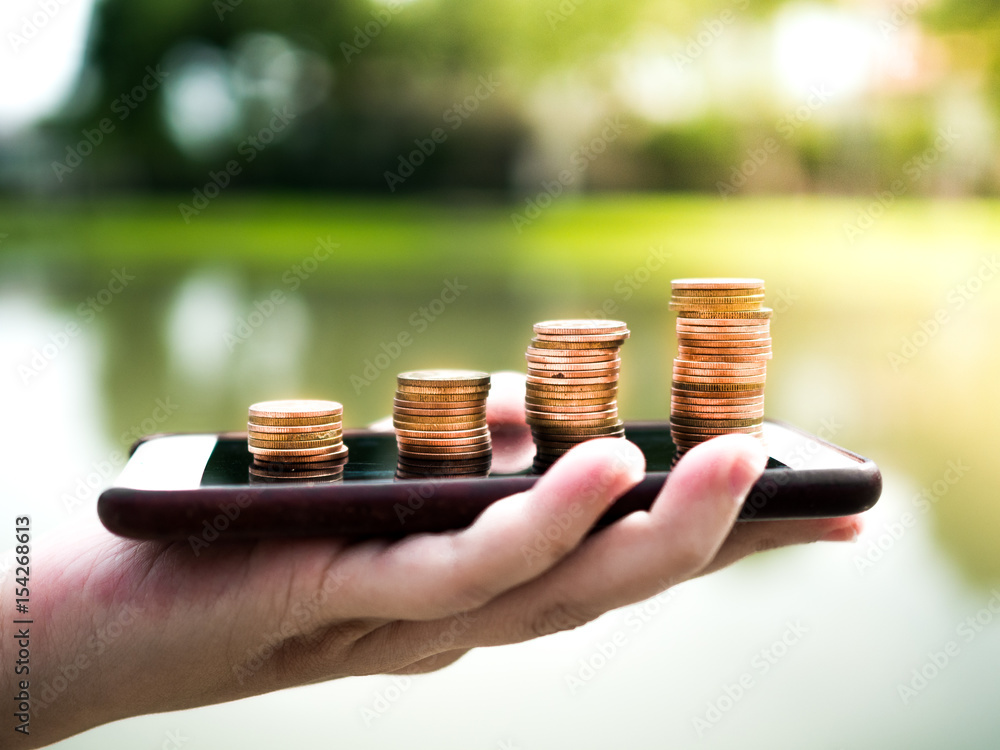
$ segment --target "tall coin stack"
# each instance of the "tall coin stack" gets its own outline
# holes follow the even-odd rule
[[[670,308],[678,312],[677,329],[678,355],[673,364],[671,415],[671,430],[678,457],[693,446],[722,434],[747,433],[762,439],[766,374],[766,361],[772,358],[770,327],[771,310],[764,307],[764,281],[759,279],[708,278],[673,280]]]
[[[533,470],[542,473],[561,456],[577,444],[599,437],[624,437],[624,428],[617,411],[617,393],[620,364],[620,347],[630,334],[625,322],[605,320],[557,320],[537,323],[533,328],[535,335],[526,353],[527,364],[526,415],[536,446],[536,453]]]
[[[484,372],[460,370],[424,370],[400,373],[397,378],[397,388],[393,408],[393,420],[398,446],[397,478],[465,476],[484,476],[489,472],[492,455],[491,439],[486,419],[486,400],[490,387],[490,375]]]
[[[342,480],[348,450],[342,440],[342,423],[343,407],[339,402],[320,400],[281,400],[256,403],[249,407],[248,428],[248,448],[253,457],[253,462],[249,470],[251,481],[313,481],[330,482]]]

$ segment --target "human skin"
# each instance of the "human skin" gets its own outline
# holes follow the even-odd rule
[[[449,665],[472,648],[516,643],[579,626],[610,610],[646,599],[677,583],[718,570],[752,553],[792,544],[854,540],[861,526],[859,517],[734,524],[741,505],[767,461],[758,441],[740,434],[717,438],[688,452],[676,467],[650,510],[634,513],[593,534],[592,526],[609,506],[644,476],[642,452],[626,440],[594,439],[569,451],[529,491],[498,500],[464,531],[414,535],[399,541],[322,539],[216,543],[195,555],[187,543],[140,542],[116,537],[98,525],[68,530],[32,545],[31,720],[28,737],[4,728],[3,746],[35,748],[121,718],[224,702],[294,686],[356,675],[429,672]],[[13,566],[0,587],[1,694],[12,696],[19,690],[11,667],[18,651],[13,629]],[[489,409],[492,426],[502,422],[514,439],[524,439],[516,407],[500,393]],[[45,708],[38,690],[45,684],[65,686]],[[538,533],[556,522],[562,532],[545,536],[550,544],[538,544]],[[73,680],[58,681],[74,663]]]

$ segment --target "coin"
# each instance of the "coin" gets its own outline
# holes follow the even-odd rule
[[[476,371],[442,369],[444,370],[423,370],[400,373],[397,377],[397,383],[402,386],[425,386],[430,383],[451,389],[459,387],[473,387],[479,389],[484,388],[488,390],[490,382],[490,377],[488,373]]]
[[[767,361],[773,357],[770,329],[771,309],[762,306],[766,295],[762,279],[709,278],[705,279],[679,279],[672,282],[671,309],[679,312],[676,324],[677,354],[672,371],[671,400],[671,432],[678,456],[691,447],[718,435],[733,432],[762,436]]]
[[[304,433],[311,434],[340,431],[340,421],[336,422],[327,422],[309,425],[265,425],[252,422],[248,422],[248,431],[263,434],[285,435],[300,434]]]
[[[259,417],[271,419],[276,418],[297,418],[342,416],[343,410],[342,404],[332,401],[300,399],[302,400],[285,400],[258,402],[249,407],[249,415],[252,420]]]

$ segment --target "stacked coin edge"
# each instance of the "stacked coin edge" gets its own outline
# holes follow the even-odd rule
[[[249,469],[251,481],[260,482],[333,482],[342,480],[348,449],[343,443],[343,405],[334,401],[302,399],[259,402],[251,405],[248,411],[248,449],[254,458]]]
[[[569,319],[544,321],[533,325],[534,336],[526,352],[527,368],[525,411],[536,449],[533,471],[541,474],[553,463],[577,444],[600,437],[624,437],[624,428],[617,411],[617,394],[620,366],[620,348],[630,334],[625,322],[611,320]]]
[[[490,388],[490,375],[485,372],[465,370],[418,370],[400,373],[397,377],[397,388],[393,405],[393,424],[396,436],[398,453],[396,477],[400,479],[486,476],[489,472],[492,458],[492,443],[486,419],[486,401]]]
[[[766,363],[772,356],[770,329],[771,309],[764,307],[765,282],[761,279],[727,278],[673,280],[670,308],[678,313],[677,326],[678,354],[674,361],[671,391],[671,434],[679,456],[696,445],[723,434],[742,433],[763,439],[764,394],[766,379]]]

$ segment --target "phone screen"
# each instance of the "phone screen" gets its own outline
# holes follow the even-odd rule
[[[391,433],[364,433],[344,436],[349,450],[348,460],[344,468],[343,481],[396,482],[395,474],[397,454],[395,436]],[[200,486],[227,486],[247,484],[252,457],[247,448],[246,439],[234,436],[220,436],[208,459],[200,482]],[[646,458],[648,472],[668,472],[674,460],[675,449],[668,427],[661,425],[651,429],[644,426],[628,427],[625,436],[642,450]],[[494,438],[494,466],[488,476],[507,476],[528,475],[532,473],[530,443],[521,460],[515,455],[522,446]],[[780,461],[771,457],[768,468],[788,468]]]

